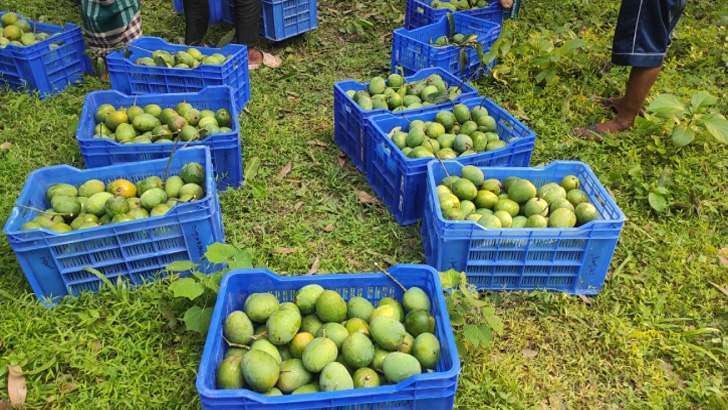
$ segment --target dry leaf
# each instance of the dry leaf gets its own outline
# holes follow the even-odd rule
[[[395,127],[387,134],[390,139],[392,138],[394,134],[400,131],[401,131],[402,127],[400,126],[396,127]]]
[[[252,112],[246,107],[242,110],[246,113],[250,115],[252,115]]]
[[[338,156],[340,158],[346,158],[347,155],[342,151],[339,151]]]
[[[5,399],[0,399],[0,410],[14,410],[14,408],[10,403],[10,402]]]
[[[294,183],[301,183],[301,180],[293,179],[290,178],[287,178],[283,179],[284,181]]]
[[[328,147],[326,146],[328,145],[323,142],[315,140],[311,140],[306,142],[308,143],[306,144],[312,145],[316,145],[322,147]]]
[[[320,258],[317,255],[308,273],[306,274],[310,275],[315,274],[318,270],[319,262]]]
[[[279,253],[284,254],[290,254],[294,252],[296,248],[292,248],[278,247],[277,250]]]
[[[578,295],[578,297],[589,306],[591,304],[591,300],[584,295],[582,294]]]
[[[332,232],[334,228],[333,223],[329,223],[324,229],[325,232]]]
[[[8,366],[9,371],[8,374],[8,397],[12,406],[22,406],[26,399],[27,391],[25,381],[25,377],[22,373],[22,368],[17,365],[13,366]]]
[[[709,281],[709,283],[715,287],[725,295],[728,296],[728,287],[722,287],[717,284],[713,282]]]
[[[9,142],[5,142],[1,144],[0,145],[0,150],[5,151],[9,151],[13,146],[13,144]]]
[[[522,351],[522,355],[524,358],[528,358],[535,357],[538,353],[539,352],[529,349],[525,349],[523,350]]]
[[[281,170],[277,176],[277,179],[282,179],[291,171],[292,167],[292,159],[285,167]]]
[[[376,198],[363,191],[358,191],[358,195],[360,202],[364,203],[375,204],[379,204],[379,200]]]
[[[63,394],[68,393],[74,391],[78,389],[78,385],[74,383],[64,383],[59,387],[59,392]]]
[[[338,165],[341,167],[343,167],[345,164],[345,160],[343,158],[339,157],[338,156],[337,161]]]
[[[728,266],[728,248],[723,248],[719,250],[717,255],[719,260],[724,266]]]

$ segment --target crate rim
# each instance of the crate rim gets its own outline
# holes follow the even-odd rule
[[[566,228],[486,228],[471,220],[456,221],[446,220],[443,216],[439,206],[433,206],[435,209],[435,216],[440,223],[452,223],[466,227],[473,227],[473,233],[478,232],[506,232],[513,233],[513,236],[522,235],[529,235],[534,232],[547,234],[552,230],[556,230],[559,236],[562,232],[569,233],[576,233],[594,230],[597,225],[608,223],[624,223],[626,218],[623,212],[609,194],[591,169],[588,164],[578,161],[557,160],[545,165],[533,167],[479,167],[477,168],[501,171],[519,171],[530,170],[539,172],[548,170],[551,166],[555,167],[561,165],[575,165],[584,167],[587,172],[599,183],[595,185],[600,195],[614,208],[619,217],[612,219],[598,219],[577,227]],[[436,185],[434,179],[433,167],[437,164],[436,160],[428,163],[427,182],[427,190],[426,194],[429,198],[435,195]],[[465,167],[458,160],[450,160],[450,164]]]
[[[115,95],[121,98],[129,98],[133,97],[142,98],[155,98],[180,97],[188,95],[199,95],[211,88],[208,92],[212,92],[216,89],[220,91],[224,90],[229,93],[227,100],[229,100],[231,110],[230,112],[233,126],[231,133],[224,133],[212,134],[200,140],[192,142],[199,143],[211,142],[214,137],[229,134],[234,134],[239,138],[240,130],[238,116],[234,114],[236,105],[234,99],[235,90],[230,85],[216,85],[206,87],[197,92],[181,93],[149,94],[125,94],[117,90],[98,90],[86,94],[81,114],[81,120],[82,122],[88,104],[89,98],[96,95]],[[166,143],[154,143],[150,144],[146,143],[132,143],[122,144],[116,141],[104,138],[100,139],[80,136],[80,129],[77,129],[76,136],[77,141],[93,141],[100,140],[115,147],[138,147],[159,146],[166,146],[179,143],[174,141]],[[178,149],[182,149],[181,145]]]
[[[384,131],[378,123],[378,121],[382,121],[386,119],[392,119],[391,116],[399,116],[400,113],[392,113],[390,112],[377,115],[371,117],[370,122],[374,128],[375,134],[380,136],[384,135],[385,143],[389,146],[390,150],[397,151],[400,158],[410,163],[428,164],[431,161],[439,161],[436,157],[411,158],[406,156],[399,147],[397,147],[391,139],[387,137],[388,133]],[[531,130],[513,116],[514,121],[528,130],[526,134],[517,138],[503,147],[495,150],[479,152],[470,156],[480,155],[485,153],[492,154],[496,154],[512,148],[511,144],[515,144],[522,141],[527,141],[531,139],[535,139],[535,132]],[[452,101],[455,105],[460,104],[467,105],[468,102],[472,102],[476,100],[481,101],[486,101],[500,108],[495,102],[486,97],[475,97],[470,99],[458,101]],[[444,106],[435,106],[429,110],[420,112],[414,114],[431,114],[441,111]],[[457,161],[458,158],[441,160],[444,162],[451,161]]]
[[[153,53],[148,50],[133,45],[140,41],[152,40],[161,42],[168,46],[188,49],[193,48],[202,51],[208,51],[202,55],[211,55],[224,50],[235,50],[230,56],[234,56],[244,51],[247,51],[247,46],[239,44],[230,43],[221,48],[204,47],[171,43],[159,37],[153,36],[142,36],[129,43],[126,48],[131,47],[146,52]],[[143,66],[147,68],[167,69],[180,70],[184,72],[195,72],[202,71],[206,69],[222,69],[228,61],[228,60],[220,64],[205,66],[201,64],[197,67],[193,68],[160,67],[152,66]],[[117,50],[109,54],[112,64],[116,61],[135,67],[139,65],[133,63],[130,57],[128,58],[119,55],[122,50]]]
[[[463,92],[452,100],[439,104],[434,104],[430,107],[422,107],[403,111],[403,112],[427,109],[434,107],[446,106],[450,103],[461,103],[463,97],[473,97],[469,94],[477,93],[479,91],[467,81],[457,77],[453,74],[440,67],[430,67],[421,69],[409,76],[402,76],[404,79],[404,83],[421,81],[433,74],[437,74],[441,76],[445,75],[451,77],[452,81],[462,84],[461,91]],[[345,92],[354,89],[346,86],[355,84],[361,86],[367,85],[371,82],[358,81],[355,79],[350,78],[333,83],[334,87],[340,90],[348,101],[356,104],[352,97],[349,97]],[[380,108],[381,109],[361,110],[372,117],[378,116],[382,114],[398,114],[401,112],[394,112],[388,109]],[[412,79],[417,76],[420,79]],[[395,73],[401,75],[400,73]]]
[[[485,31],[485,36],[489,36],[495,31],[501,32],[502,28],[502,25],[494,22],[477,18],[465,13],[452,12],[429,24],[423,25],[423,26],[411,29],[406,29],[404,26],[393,31],[393,35],[396,34],[408,38],[408,40],[438,50],[445,49],[448,47],[436,47],[430,43],[426,43],[410,35],[415,32],[424,32],[428,30],[431,30],[444,22],[447,23],[447,15],[451,13],[456,24],[458,19],[470,20],[470,22],[476,22],[483,25],[483,31]],[[482,36],[478,36],[479,41],[483,40]]]
[[[453,365],[451,369],[446,371],[413,375],[397,384],[365,389],[353,389],[330,392],[320,392],[301,395],[265,396],[248,389],[225,390],[221,389],[211,389],[202,385],[200,374],[207,370],[199,369],[197,374],[196,385],[199,395],[211,398],[210,394],[214,393],[224,399],[240,397],[254,401],[259,404],[265,405],[305,403],[312,400],[325,400],[359,398],[378,393],[384,394],[393,393],[400,391],[416,381],[423,380],[435,380],[444,378],[457,377],[461,370],[460,360],[452,331],[446,331],[447,344],[452,347],[449,351]],[[391,279],[382,272],[362,273],[344,273],[306,276],[302,275],[288,276],[280,276],[265,268],[235,270],[228,272],[223,278],[220,285],[220,291],[216,300],[213,318],[221,315],[221,310],[224,303],[225,294],[222,290],[227,288],[230,277],[242,275],[263,275],[280,282],[288,282],[305,281],[316,283],[317,278],[347,278],[365,280],[370,279],[374,276]],[[396,277],[396,273],[401,269],[417,269],[426,270],[431,275],[436,292],[441,295],[443,291],[437,270],[430,265],[418,264],[398,264],[391,267],[386,271]],[[443,314],[443,321],[442,326],[446,329],[452,329],[444,298],[437,297],[436,300]],[[210,361],[211,352],[205,347],[200,364]],[[212,345],[215,335],[209,331],[205,341],[205,346]]]
[[[26,182],[17,197],[3,228],[4,235],[22,235],[25,233],[32,234],[37,232],[41,232],[59,237],[76,235],[80,233],[91,232],[95,232],[100,229],[106,229],[110,225],[101,225],[81,231],[75,230],[64,232],[53,231],[48,228],[38,228],[27,231],[15,230],[9,228],[19,215],[21,207],[16,201],[28,190],[33,189],[27,185],[27,181],[36,174],[49,169],[54,169],[72,171],[90,171],[97,170],[100,168],[80,169],[66,164],[62,164],[35,169],[30,172],[26,178]],[[205,197],[194,201],[183,203],[186,204],[195,204],[210,201],[212,193],[211,189],[217,189],[214,176],[206,171],[205,180],[206,190]],[[167,161],[168,158],[154,160],[120,163],[104,167],[104,169],[115,168],[127,168],[132,165],[136,164],[163,161]],[[187,147],[186,150],[195,150],[206,151],[205,157],[207,163],[211,164],[211,153],[208,147],[205,146]],[[129,226],[139,221],[145,221],[151,218],[163,217],[168,214],[153,216],[139,220],[126,221],[113,224],[115,226]]]

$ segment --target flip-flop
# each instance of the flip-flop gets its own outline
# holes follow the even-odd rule
[[[266,66],[270,68],[277,68],[281,66],[282,60],[280,57],[261,51],[263,58],[262,63],[253,64],[249,64],[249,69],[254,70],[260,67],[261,64]]]
[[[594,124],[584,128],[575,128],[572,132],[574,136],[587,140],[592,140],[598,142],[602,142],[603,138],[607,137],[607,134],[603,132],[598,130],[597,125],[599,124]]]
[[[597,97],[597,100],[601,105],[610,110],[615,114],[618,114],[618,111],[614,101],[614,97],[605,98],[599,97]]]
[[[617,107],[615,103],[615,97],[604,98],[602,97],[592,97],[594,101],[598,102],[598,103],[611,111],[615,114],[619,114]],[[638,114],[640,117],[644,117],[645,112],[641,109]]]

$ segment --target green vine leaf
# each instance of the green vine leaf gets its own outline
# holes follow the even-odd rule
[[[461,283],[461,276],[463,276],[462,272],[459,272],[451,269],[451,270],[439,273],[441,284],[443,289],[446,290],[451,289],[457,286]]]
[[[662,195],[652,192],[648,196],[648,200],[651,207],[658,212],[663,212],[666,207],[666,199]]]
[[[722,115],[718,114],[709,114],[701,117],[700,121],[714,138],[723,143],[728,145],[728,121]]]
[[[217,243],[212,243],[207,249],[205,256],[207,260],[215,264],[218,264],[226,262],[238,252],[236,248],[231,245],[227,244]]]
[[[691,143],[695,139],[696,132],[685,124],[679,124],[673,128],[672,133],[672,141],[675,146],[680,148],[685,146]]]
[[[494,332],[498,333],[502,333],[504,328],[504,325],[502,321],[498,316],[490,315],[485,317],[487,323]]]
[[[660,94],[651,102],[647,109],[650,112],[661,118],[671,118],[675,117],[680,118],[685,113],[686,109],[682,101],[677,97],[671,94]]]
[[[204,293],[205,289],[205,285],[199,282],[192,278],[180,278],[171,283],[170,289],[173,293],[175,297],[182,297],[191,300],[195,299]]]
[[[165,266],[165,270],[169,272],[184,272],[192,270],[199,266],[199,265],[190,261],[175,261]]]
[[[210,307],[202,308],[198,306],[193,306],[184,313],[183,319],[187,331],[194,331],[204,335],[206,334],[209,327],[214,309]]]
[[[704,91],[698,91],[692,95],[690,105],[690,111],[693,113],[700,113],[705,112],[706,109],[717,102],[717,98]]]
[[[463,326],[463,334],[466,342],[472,345],[476,348],[480,345],[480,332],[478,326],[470,324]]]

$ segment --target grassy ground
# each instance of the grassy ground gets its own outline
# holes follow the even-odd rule
[[[619,2],[606,0],[561,2],[530,0],[524,3],[519,20],[505,23],[503,36],[515,43],[510,54],[501,58],[498,76],[478,81],[479,91],[506,106],[538,134],[532,165],[559,159],[577,159],[589,163],[628,217],[602,294],[588,300],[547,292],[489,294],[507,326],[489,349],[465,359],[456,403],[459,408],[503,407],[637,408],[727,408],[725,363],[728,358],[728,311],[726,295],[716,287],[728,285],[728,268],[721,265],[716,252],[728,242],[727,203],[728,149],[706,138],[678,151],[662,128],[645,126],[602,144],[577,140],[569,135],[569,129],[605,119],[609,114],[590,100],[591,95],[614,96],[629,74],[624,68],[609,67],[609,50]],[[252,97],[242,121],[243,158],[260,160],[260,172],[251,181],[265,186],[265,194],[255,196],[247,189],[220,194],[227,241],[253,250],[256,262],[280,273],[305,273],[319,256],[319,272],[371,271],[398,262],[423,262],[418,225],[401,228],[386,209],[358,202],[357,190],[372,193],[364,177],[343,160],[333,139],[332,83],[345,78],[368,78],[389,70],[390,32],[403,24],[404,0],[385,0],[379,2],[320,0],[318,30],[287,42],[264,46],[284,57],[284,67],[251,73]],[[28,372],[28,408],[186,408],[198,403],[194,382],[204,338],[171,325],[164,313],[169,299],[166,282],[154,283],[135,291],[117,290],[67,301],[51,311],[37,303],[6,239],[1,239],[0,254],[0,398],[7,397],[7,364],[19,364]],[[0,142],[12,142],[12,149],[0,152],[0,216],[7,217],[28,173],[39,167],[64,163],[83,166],[73,132],[86,92],[110,87],[89,76],[87,82],[45,102],[20,94],[0,92]],[[690,1],[663,72],[651,96],[665,91],[687,98],[692,90],[705,90],[718,97],[719,112],[728,110],[726,26],[717,23],[728,14],[728,3],[718,0]],[[557,63],[558,83],[539,86],[529,62],[537,53],[531,46],[548,39],[558,43],[575,36],[589,42],[584,51]],[[65,0],[0,0],[0,10],[16,10],[28,17],[57,24],[80,21],[78,7]],[[180,42],[184,28],[183,19],[171,11],[170,0],[143,0],[144,33]],[[646,196],[658,183],[666,189],[669,203],[678,203],[660,214],[651,210]],[[344,34],[346,26],[360,17],[374,23],[360,34]],[[274,178],[289,161],[293,163],[288,182]],[[208,35],[217,41],[229,28],[215,26]],[[290,255],[278,252],[280,246],[295,249]]]

